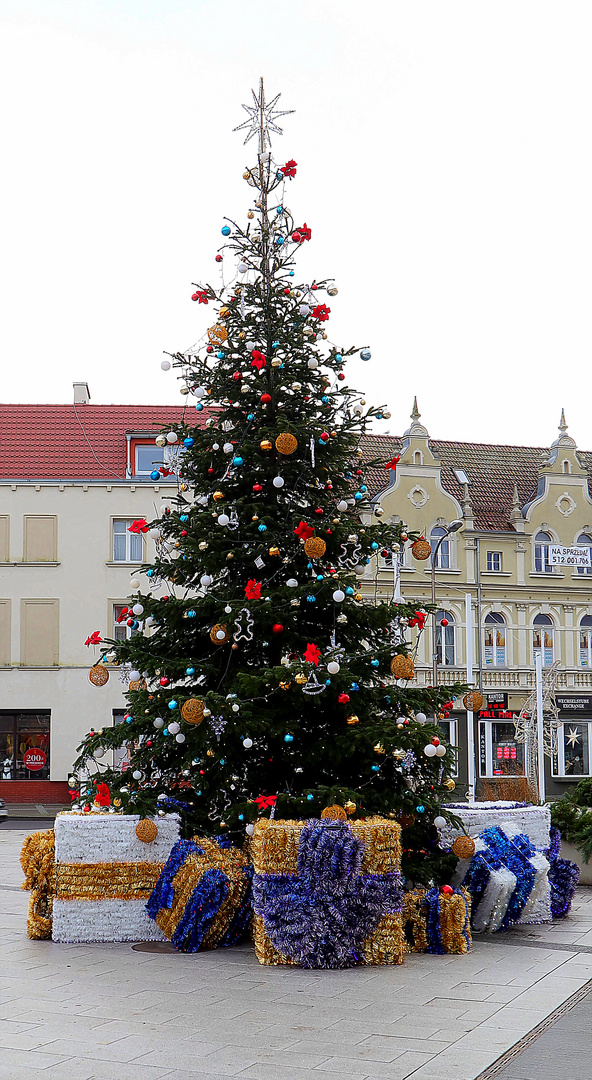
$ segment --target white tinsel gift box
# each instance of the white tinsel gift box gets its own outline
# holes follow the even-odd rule
[[[157,830],[156,836],[143,842],[135,832],[141,820],[138,815],[66,812],[57,816],[55,826],[56,893],[53,906],[53,941],[64,943],[163,940],[164,935],[146,913],[145,905],[179,833],[179,819],[176,813],[160,817],[144,826],[144,832],[149,836]]]
[[[537,852],[531,861],[536,873],[533,888],[519,920],[519,924],[527,924],[551,922],[550,899],[550,888],[548,878],[549,863],[541,853],[550,846],[550,809],[544,806],[524,805],[501,801],[470,804],[450,804],[450,809],[462,821],[467,834],[476,841],[477,850],[484,850],[486,846],[476,839],[486,830],[498,826],[509,839],[519,835],[526,835]],[[489,929],[497,929],[501,920],[501,902],[498,895],[489,912],[489,896],[485,897],[481,907],[480,918],[489,921]],[[450,845],[459,834],[459,830],[447,825],[440,833],[443,844]],[[464,879],[469,867],[470,860],[462,858],[459,862],[454,880],[457,885]],[[488,887],[488,894],[495,892],[496,874],[492,874],[492,879]],[[505,886],[498,882],[503,893]],[[483,928],[474,923],[474,929]],[[508,875],[506,870],[499,873]]]

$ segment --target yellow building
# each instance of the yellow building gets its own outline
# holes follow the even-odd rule
[[[592,547],[592,453],[580,451],[568,432],[562,411],[558,436],[548,449],[432,440],[414,403],[410,426],[402,437],[371,436],[364,440],[364,459],[401,457],[396,470],[372,469],[369,484],[375,506],[373,521],[404,521],[410,531],[420,531],[434,548],[441,539],[435,570],[438,613],[437,653],[439,683],[466,681],[466,593],[472,596],[474,683],[480,687],[487,703],[475,719],[476,775],[484,779],[522,773],[523,748],[514,740],[514,719],[535,687],[535,652],[542,650],[545,670],[558,661],[555,695],[560,721],[557,752],[548,766],[547,791],[552,795],[564,793],[565,784],[592,774],[592,566],[552,565],[552,545]],[[407,545],[400,570],[402,596],[430,603],[432,593],[431,560],[416,562]],[[392,557],[379,555],[363,580],[366,597],[392,595],[394,577]],[[416,684],[432,685],[432,631],[427,623],[416,656]],[[450,736],[459,746],[459,781],[466,779],[466,716],[459,701],[451,715]],[[464,523],[458,532],[446,535],[446,526],[459,518]]]

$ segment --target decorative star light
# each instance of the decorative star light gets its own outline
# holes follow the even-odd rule
[[[571,747],[575,747],[576,744],[580,742],[579,731],[576,729],[570,727],[568,735],[566,741]]]
[[[291,114],[295,110],[279,110],[275,108],[281,94],[277,94],[270,102],[266,102],[264,91],[263,78],[260,78],[258,95],[252,90],[254,105],[241,105],[248,115],[248,119],[233,129],[235,131],[248,130],[244,143],[245,145],[253,136],[258,135],[259,147],[259,154],[264,153],[271,144],[270,131],[283,135],[283,130],[277,123],[277,119],[282,116]]]

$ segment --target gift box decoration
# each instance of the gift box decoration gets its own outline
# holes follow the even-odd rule
[[[405,893],[403,915],[403,922],[407,944],[411,951],[438,954],[465,954],[470,950],[472,943],[470,924],[471,912],[471,898],[467,889],[455,889],[446,886],[427,890],[418,888]]]
[[[25,879],[22,889],[31,890],[28,907],[27,928],[28,936],[33,939],[50,939],[52,935],[52,914],[55,889],[55,850],[54,829],[32,833],[26,837],[21,850],[20,860]]]
[[[561,839],[560,831],[556,827],[552,827],[549,847],[545,852],[550,864],[549,874],[551,914],[553,918],[563,918],[569,913],[580,877],[580,867],[574,862],[560,857]]]
[[[483,831],[475,842],[476,852],[467,869],[461,863],[456,875],[463,878],[463,884],[471,893],[473,910],[472,927],[475,932],[505,930],[516,923],[529,924],[550,921],[549,861],[541,851],[537,851],[527,836],[523,834],[507,835],[498,825]]]
[[[179,840],[173,848],[146,906],[146,912],[178,951],[191,952],[236,944],[246,932],[251,913],[251,895],[252,867],[245,855],[225,838],[210,839],[195,837],[191,840]]]
[[[147,915],[145,905],[155,886],[173,845],[178,838],[179,818],[174,814],[158,817],[148,829],[137,815],[65,812],[57,816],[55,826],[55,897],[53,905],[53,940],[59,942],[97,942],[163,940],[164,934]]]
[[[254,868],[253,893],[253,929],[256,954],[261,964],[296,964],[308,968],[340,968],[361,964],[397,964],[403,961],[401,857],[400,828],[395,822],[375,817],[351,823],[329,819],[302,821],[271,821],[263,818],[256,822],[251,846]]]

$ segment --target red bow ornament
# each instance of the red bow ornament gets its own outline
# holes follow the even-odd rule
[[[138,534],[147,532],[149,527],[145,519],[141,518],[133,521],[131,525],[127,528],[129,532]]]
[[[208,304],[208,295],[207,290],[197,290],[191,297],[193,301],[198,301],[201,305],[201,303]]]
[[[253,579],[250,579],[245,587],[245,594],[248,599],[257,599],[261,598],[261,583],[259,583]]]
[[[400,460],[400,455],[396,455],[391,459],[392,460],[384,465],[385,469],[390,470],[396,471],[396,467]]]
[[[96,783],[96,793],[94,801],[101,806],[109,806],[111,801],[110,796],[110,790],[107,784],[103,783]]]
[[[266,366],[266,357],[260,351],[256,349],[252,351],[252,357],[251,366],[259,370],[260,370]]]
[[[316,645],[309,643],[303,655],[304,660],[312,663],[318,667],[321,651]]]
[[[296,535],[301,539],[305,540],[311,536],[314,532],[314,528],[301,520],[298,526],[293,530],[295,535]]]
[[[296,230],[300,235],[301,240],[305,240],[310,241],[311,237],[311,230],[305,222],[302,227],[300,227]]]
[[[277,800],[277,796],[262,796],[257,797],[254,801],[257,806],[259,810],[262,810],[274,807]]]
[[[102,640],[98,631],[95,631],[87,638],[84,644],[87,646],[100,644]]]
[[[117,619],[117,623],[122,623],[129,615],[133,614],[131,608],[124,607],[121,612]]]
[[[409,619],[408,623],[409,627],[418,626],[421,631],[424,627],[426,618],[426,614],[421,611],[415,611],[413,617]]]
[[[312,312],[312,317],[317,318],[321,323],[328,320],[331,309],[324,304],[322,304],[315,307]]]
[[[292,178],[296,176],[296,170],[297,162],[291,158],[284,166],[282,166],[280,171],[287,177]]]

